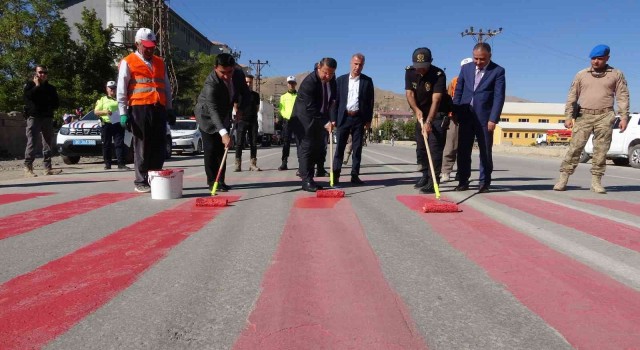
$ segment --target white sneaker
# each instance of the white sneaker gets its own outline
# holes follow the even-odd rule
[[[442,173],[441,176],[440,181],[442,182],[446,182],[450,181],[450,174],[448,173]]]

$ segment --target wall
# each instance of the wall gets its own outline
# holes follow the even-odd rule
[[[24,158],[24,154],[26,145],[26,137],[25,132],[26,122],[22,116],[22,113],[18,112],[12,112],[8,114],[0,111],[0,157],[5,158]]]

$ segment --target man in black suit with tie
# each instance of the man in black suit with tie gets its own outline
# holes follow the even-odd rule
[[[290,124],[298,142],[299,173],[302,180],[302,189],[309,192],[314,192],[322,188],[315,183],[313,177],[313,165],[322,160],[325,141],[326,132],[331,132],[332,126],[328,115],[332,105],[335,101],[336,91],[335,71],[337,67],[336,59],[326,57],[319,62],[315,70],[306,77],[300,85],[290,121]]]
[[[226,148],[232,148],[232,141],[229,133],[231,126],[234,90],[232,78],[234,74],[235,60],[230,54],[223,53],[216,56],[214,69],[206,79],[197,101],[194,111],[202,136],[206,177],[209,190],[212,188]],[[226,167],[223,163],[223,168],[219,179],[218,190],[222,192],[227,192],[231,188],[224,182]]]
[[[350,63],[350,73],[340,76],[336,81],[337,88],[336,105],[332,112],[332,122],[337,128],[337,149],[333,160],[334,184],[338,184],[346,145],[350,134],[352,139],[352,149],[353,159],[351,173],[351,183],[358,185],[365,184],[359,177],[362,148],[365,127],[369,127],[373,116],[374,94],[374,87],[372,79],[366,75],[361,73],[365,63],[365,58],[363,54],[357,53],[352,56]]]

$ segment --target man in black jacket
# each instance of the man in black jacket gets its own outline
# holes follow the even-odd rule
[[[257,149],[258,127],[258,111],[260,104],[260,95],[252,89],[254,77],[248,74],[245,79],[248,88],[250,93],[244,96],[247,100],[243,108],[239,106],[236,115],[236,139],[235,172],[241,172],[242,152],[244,146],[247,133],[249,137],[250,155],[251,156],[249,171],[262,171],[257,165]]]
[[[322,188],[313,181],[313,166],[321,161],[326,144],[325,137],[326,133],[333,131],[329,116],[330,109],[336,98],[336,88],[335,71],[337,67],[336,59],[326,57],[319,62],[316,69],[305,78],[300,85],[294,106],[290,123],[299,145],[298,150],[299,172],[302,182],[302,189],[309,192],[314,192]]]
[[[59,169],[52,169],[51,159],[52,151],[51,151],[53,132],[53,113],[59,106],[59,98],[55,87],[48,82],[48,74],[47,67],[43,65],[36,66],[35,75],[32,80],[27,82],[24,87],[23,93],[25,104],[25,116],[27,124],[26,128],[27,142],[25,153],[25,177],[34,177],[38,176],[33,172],[33,163],[35,156],[35,147],[37,143],[37,139],[41,134],[43,153],[44,175],[56,175],[63,171]]]
[[[205,170],[210,191],[214,183],[218,170],[222,163],[222,170],[217,189],[223,193],[231,188],[224,182],[226,167],[222,160],[225,150],[233,146],[232,140],[229,134],[233,105],[234,92],[232,77],[234,73],[235,59],[230,54],[222,53],[216,57],[214,69],[206,79],[197,101],[194,112],[202,134]]]

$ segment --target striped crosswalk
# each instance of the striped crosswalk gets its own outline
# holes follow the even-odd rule
[[[460,203],[461,213],[423,213],[424,196],[413,194],[411,153],[395,153],[381,146],[367,153],[363,171],[364,187],[345,186],[346,198],[320,198],[299,191],[293,172],[274,172],[266,161],[262,172],[227,174],[229,206],[221,208],[197,207],[194,199],[206,194],[201,168],[187,169],[183,199],[154,202],[127,190],[131,182],[120,180],[122,190],[89,192],[71,198],[45,187],[0,195],[0,264],[6,267],[0,287],[0,349],[461,349],[640,349],[640,208],[633,196],[621,197],[519,190],[497,190],[489,194],[456,193],[443,186],[445,198]],[[59,242],[73,236],[62,233],[61,226],[72,227],[75,236],[89,220],[97,226],[92,236],[64,250]],[[45,248],[35,242],[48,242],[55,252],[34,251]],[[38,202],[48,197],[47,206]],[[270,158],[275,165],[275,151]]]

